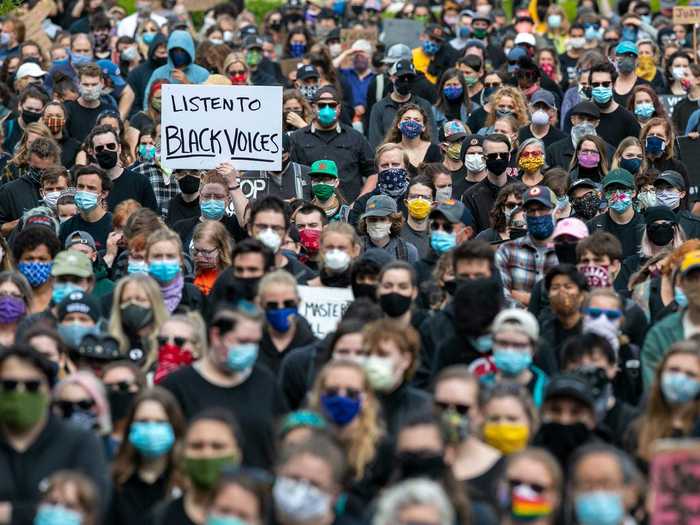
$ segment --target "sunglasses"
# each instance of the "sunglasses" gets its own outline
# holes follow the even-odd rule
[[[100,153],[105,150],[112,151],[116,151],[117,149],[117,144],[115,143],[107,143],[109,144],[95,146],[94,149],[96,153]]]
[[[106,389],[113,392],[129,392],[131,388],[135,385],[135,383],[124,381],[109,384],[105,383]]]
[[[502,86],[502,83],[498,82],[485,82],[482,84],[486,87],[484,88],[498,88]]]
[[[509,156],[509,152],[502,152],[498,153],[491,153],[485,154],[485,158],[488,160],[507,160]]]
[[[538,494],[542,494],[549,488],[545,485],[534,483],[527,482],[517,479],[509,479],[508,482],[511,491],[517,487],[522,486],[526,486],[530,488]]]
[[[612,83],[611,81],[605,81],[603,82],[591,82],[590,85],[592,88],[601,87],[609,87],[613,84]]]
[[[584,308],[583,313],[597,319],[602,315],[604,315],[611,321],[619,319],[622,315],[622,312],[620,310],[616,310],[599,308]]]
[[[352,388],[341,389],[339,388],[331,388],[333,387],[325,389],[324,395],[333,397],[336,396],[344,395],[352,400],[356,400],[360,398],[362,392],[360,390]]]
[[[317,107],[320,109],[328,108],[335,109],[337,108],[338,104],[336,103],[317,103]]]
[[[449,409],[453,409],[461,415],[468,415],[471,407],[467,405],[456,403],[450,403],[435,401],[434,403],[435,407],[441,411],[445,411]]]
[[[57,401],[53,404],[67,417],[70,417],[70,415],[79,410],[87,411],[91,409],[95,404],[94,400],[81,400],[76,402],[66,401]]]
[[[452,233],[454,228],[454,225],[446,222],[441,224],[435,221],[433,221],[430,225],[431,230],[434,231],[443,230],[447,233]]]
[[[5,392],[12,392],[17,391],[19,385],[21,384],[25,392],[36,393],[39,389],[41,385],[41,381],[37,380],[29,380],[25,381],[5,379],[6,380],[0,380],[0,389]]]
[[[181,347],[185,345],[186,343],[190,341],[188,338],[181,337],[163,336],[158,336],[157,341],[159,346],[162,346],[170,342],[173,342],[175,346]]]
[[[236,75],[243,75],[247,72],[244,70],[231,70],[233,71],[229,71],[229,75],[235,76]]]
[[[265,305],[265,309],[268,310],[272,310],[280,308],[293,308],[297,306],[297,302],[294,300],[289,299],[291,300],[286,300],[282,302],[283,307],[280,307],[278,302],[267,302]]]

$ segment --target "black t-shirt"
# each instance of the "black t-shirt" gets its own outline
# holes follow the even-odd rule
[[[168,375],[160,385],[171,391],[178,401],[187,419],[191,418],[206,408],[220,407],[230,410],[237,420],[243,436],[243,461],[244,465],[266,468],[271,467],[274,457],[275,435],[275,427],[278,417],[286,413],[287,407],[274,375],[262,365],[255,365],[251,374],[244,382],[234,387],[220,387],[209,382],[191,366],[184,367]]]
[[[148,521],[144,518],[153,508],[168,496],[169,472],[165,471],[154,483],[146,483],[136,472],[122,485],[114,487],[109,511],[105,517],[105,525],[144,525]]]
[[[105,249],[108,235],[112,230],[112,213],[106,212],[102,218],[95,222],[89,222],[83,219],[79,213],[62,223],[59,232],[59,238],[62,247],[67,237],[73,232],[78,231],[86,231],[94,238],[96,245],[98,251]]]
[[[649,85],[651,83],[640,77],[638,77],[633,87],[627,93],[623,94],[619,94],[613,89],[613,97],[615,101],[623,107],[627,107],[628,100],[631,94],[634,90],[634,88],[640,85]]]
[[[187,516],[184,504],[184,497],[180,497],[176,499],[163,504],[154,510],[153,515],[146,521],[151,525],[197,525]]]
[[[297,316],[297,325],[295,335],[286,348],[282,350],[278,350],[275,346],[271,338],[268,326],[263,331],[263,336],[260,344],[259,361],[277,375],[283,358],[293,350],[311,344],[316,340],[306,319],[301,316]]]
[[[453,186],[452,191],[452,195],[458,197],[462,195],[467,188],[471,187],[474,183],[470,182],[465,179],[467,175],[468,171],[466,166],[462,165],[458,170],[452,171],[448,171],[452,179]]]
[[[559,55],[560,68],[562,72],[563,76],[567,77],[568,82],[572,84],[576,82],[577,78],[576,69],[578,59],[570,57],[567,53]]]
[[[95,108],[87,108],[79,104],[77,101],[66,101],[65,106],[67,114],[67,128],[69,135],[81,143],[95,126],[98,115],[103,111],[112,108],[101,100],[99,106]]]
[[[61,165],[67,169],[71,169],[74,165],[76,156],[80,148],[81,144],[75,138],[64,135],[63,139],[58,142],[61,148]]]
[[[610,113],[600,113],[600,123],[597,128],[598,135],[610,144],[617,145],[625,138],[631,136],[638,137],[641,129],[639,124],[633,114],[620,105],[616,110]]]
[[[169,201],[168,212],[166,222],[171,227],[177,222],[185,219],[189,219],[200,216],[199,199],[198,197],[191,202],[187,202],[183,199],[182,194],[178,194]]]
[[[642,215],[636,212],[632,220],[626,224],[619,224],[612,220],[607,213],[596,217],[587,223],[590,234],[594,233],[598,229],[602,229],[612,234],[621,242],[623,250],[623,259],[639,253],[643,231],[644,231],[645,223]]]
[[[151,209],[158,214],[159,210],[155,195],[154,190],[149,180],[144,176],[130,169],[125,169],[118,178],[113,180],[113,185],[107,200],[109,210],[112,211],[120,203],[128,199],[134,199],[143,206]]]
[[[550,125],[548,133],[540,139],[545,145],[545,147],[549,147],[552,144],[566,137],[567,135],[554,126]],[[531,130],[529,124],[520,128],[518,132],[518,140],[520,144],[524,141],[534,136]]]

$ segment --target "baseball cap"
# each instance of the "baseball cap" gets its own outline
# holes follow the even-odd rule
[[[637,56],[639,55],[637,45],[633,42],[625,40],[620,42],[615,49],[615,55],[621,55],[627,53],[632,53]]]
[[[15,79],[18,80],[25,77],[29,76],[35,78],[40,78],[44,76],[47,72],[42,69],[39,65],[33,62],[26,62],[20,66],[16,72]]]
[[[461,121],[457,120],[447,121],[443,126],[443,131],[444,137],[447,142],[454,142],[458,141],[466,136],[466,129]]]
[[[477,11],[473,13],[472,19],[472,23],[477,20],[484,21],[488,22],[490,24],[493,22],[492,17],[490,13],[488,14],[481,12]]]
[[[383,63],[388,64],[394,64],[400,60],[411,60],[412,56],[411,49],[404,44],[398,44],[391,46],[388,50],[386,56],[382,60]]]
[[[516,62],[522,58],[527,57],[527,51],[520,47],[515,47],[507,54],[507,60],[510,62]]]
[[[318,174],[328,175],[338,179],[338,172],[336,163],[332,160],[318,160],[313,163],[310,168],[309,175]]]
[[[445,31],[440,25],[436,24],[428,24],[425,30],[425,34],[434,39],[441,41],[445,40]]]
[[[473,146],[483,146],[483,142],[484,136],[480,135],[472,134],[466,136],[462,142],[462,146],[460,155],[463,160],[468,149]]]
[[[654,222],[659,220],[663,220],[668,221],[674,224],[678,224],[678,219],[674,212],[669,207],[665,206],[653,206],[645,209],[643,213],[646,224],[650,224]]]
[[[571,116],[576,115],[580,115],[589,116],[596,119],[600,119],[600,112],[596,105],[589,101],[583,101],[573,107],[570,113]]]
[[[94,275],[92,264],[87,255],[76,250],[65,250],[58,253],[54,259],[51,275],[57,277],[67,275],[85,278],[90,277]]]
[[[534,47],[536,46],[536,41],[534,35],[530,33],[518,33],[514,41],[515,46],[522,44],[528,45]]]
[[[600,190],[600,185],[594,181],[588,178],[580,178],[573,182],[570,187],[568,193],[571,194],[575,189],[580,187],[589,188],[596,190]]]
[[[77,290],[68,294],[59,304],[57,310],[57,317],[60,322],[66,315],[72,313],[81,313],[89,315],[91,319],[97,323],[100,318],[100,305],[91,295],[81,290]]]
[[[360,260],[370,262],[375,264],[380,268],[394,260],[394,258],[388,252],[380,248],[371,248],[366,250],[360,258]]]
[[[492,334],[496,334],[500,331],[510,330],[520,332],[526,335],[534,342],[538,340],[539,334],[539,326],[537,320],[532,313],[526,310],[514,308],[509,308],[502,311],[494,318],[491,329]]]
[[[433,218],[436,214],[440,214],[452,224],[456,224],[461,223],[467,226],[473,225],[473,216],[470,210],[464,206],[463,202],[453,199],[448,199],[438,204],[430,213],[429,217]]]
[[[562,374],[552,377],[545,391],[544,401],[556,398],[566,397],[575,399],[594,409],[594,399],[589,384],[581,377],[571,374]]]
[[[324,86],[317,90],[314,100],[316,103],[320,100],[322,95],[326,94],[330,94],[332,98],[325,97],[324,101],[325,100],[331,100],[336,102],[340,102],[337,90],[333,86],[327,85],[329,86]]]
[[[380,11],[382,6],[380,0],[365,0],[364,7],[365,10],[369,10]]]
[[[254,25],[256,24],[249,24],[240,29],[240,36],[244,38],[251,36],[255,36],[258,35],[258,31],[256,26]]]
[[[575,218],[566,218],[557,222],[552,237],[556,238],[561,235],[568,235],[576,238],[580,240],[588,236],[589,232],[585,223],[579,219]]]
[[[396,201],[392,198],[386,195],[375,195],[368,200],[366,205],[365,212],[362,216],[362,218],[371,217],[386,217],[391,214],[397,212],[397,208]]]
[[[262,49],[265,41],[256,34],[252,34],[245,37],[243,44],[245,49],[253,49],[257,48]]]
[[[417,74],[411,59],[402,59],[397,61],[391,69],[390,72],[391,75],[399,76],[403,76],[408,75],[414,76]]]
[[[602,182],[602,187],[604,189],[613,184],[618,184],[630,189],[635,189],[634,176],[628,171],[622,168],[617,168],[610,171],[605,177]]]
[[[305,64],[307,65],[303,65],[297,69],[297,80],[305,80],[311,78],[320,78],[319,73],[315,66],[309,64]]]
[[[553,194],[549,188],[545,186],[538,185],[530,188],[523,193],[523,207],[530,203],[536,202],[543,205],[549,209],[553,209],[555,206]]]
[[[103,59],[96,62],[102,71],[103,75],[109,76],[113,86],[116,87],[121,87],[126,85],[126,81],[122,78],[119,67],[110,60],[106,59]]]
[[[94,250],[96,250],[96,244],[94,239],[91,234],[85,231],[77,230],[68,235],[64,244],[64,247],[66,250],[75,244],[82,244],[86,245],[90,247]]]
[[[360,39],[352,43],[351,50],[356,51],[361,51],[371,55],[372,52],[372,47],[369,41],[364,39]]]
[[[550,91],[543,89],[539,89],[531,96],[530,103],[533,105],[537,103],[543,103],[547,105],[550,109],[556,109],[556,101],[554,95]]]
[[[700,269],[700,250],[695,250],[686,254],[681,262],[680,266],[680,270],[683,276],[687,274],[693,270]]]
[[[685,182],[681,174],[675,171],[671,170],[666,170],[659,175],[654,181],[654,185],[658,181],[662,181],[667,183],[671,185],[678,190],[685,191],[686,187]]]

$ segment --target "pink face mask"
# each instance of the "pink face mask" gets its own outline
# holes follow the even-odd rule
[[[599,164],[600,160],[600,154],[596,152],[592,153],[586,152],[578,152],[578,161],[581,166],[587,168],[594,168]]]

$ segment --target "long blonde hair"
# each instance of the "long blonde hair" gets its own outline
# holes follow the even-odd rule
[[[519,89],[511,86],[503,86],[491,95],[488,102],[490,106],[491,110],[487,115],[485,126],[492,127],[497,119],[496,107],[501,98],[506,96],[513,99],[515,107],[514,116],[517,122],[518,128],[528,124],[529,120],[525,99]]]
[[[43,122],[34,122],[26,125],[24,132],[19,144],[16,149],[16,153],[9,162],[21,166],[25,165],[29,162],[28,153],[28,137],[30,133],[41,136],[41,137],[53,139],[54,138],[49,129]]]
[[[163,301],[160,288],[153,278],[143,273],[134,273],[119,280],[114,291],[110,319],[108,327],[109,333],[119,341],[120,352],[125,355],[128,351],[130,342],[122,326],[121,307],[121,299],[124,289],[128,284],[133,283],[145,292],[151,306],[153,315],[152,329],[148,337],[148,354],[142,369],[146,372],[157,359],[157,338],[161,325],[169,316]]]
[[[361,410],[357,417],[357,423],[351,437],[344,444],[349,464],[353,470],[354,477],[357,481],[363,478],[368,465],[375,457],[377,445],[383,434],[383,430],[380,418],[378,402],[368,381],[363,368],[355,362],[346,360],[333,360],[325,365],[321,370],[318,375],[310,395],[309,404],[310,408],[322,412],[320,398],[325,388],[327,377],[336,369],[343,368],[355,370],[363,378],[362,392],[363,396]]]

